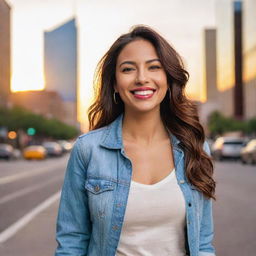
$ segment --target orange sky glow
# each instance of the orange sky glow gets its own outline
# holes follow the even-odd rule
[[[187,94],[191,97],[197,100],[205,100],[204,77],[202,65],[204,64],[203,55],[203,31],[205,27],[215,27],[214,8],[214,0],[205,1],[205,0],[190,1],[188,0],[176,1],[162,0],[160,6],[158,0],[139,1],[131,0],[129,3],[121,1],[108,1],[96,0],[92,1],[74,0],[54,0],[50,1],[32,0],[7,0],[12,7],[12,68],[11,91],[32,90],[43,90],[45,86],[44,72],[43,67],[43,32],[64,23],[65,22],[75,16],[77,21],[78,35],[78,117],[81,122],[86,119],[86,110],[90,103],[93,96],[92,83],[94,70],[99,60],[113,42],[120,34],[125,33],[135,24],[146,24],[158,30],[174,47],[184,59],[185,64],[190,74],[190,80],[187,86]],[[138,16],[131,9],[136,5]],[[155,19],[151,19],[158,13],[162,14]],[[177,13],[183,13],[183,15],[174,15]],[[170,15],[170,7],[172,10],[172,15]],[[144,7],[147,2],[147,8]]]

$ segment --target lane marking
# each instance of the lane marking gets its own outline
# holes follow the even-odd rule
[[[39,169],[35,170],[32,170],[17,174],[8,176],[1,178],[0,179],[0,185],[3,184],[11,183],[11,182],[22,179],[24,178],[34,176],[43,173],[54,171],[57,169],[55,168],[60,166],[60,163],[57,164],[48,168]],[[65,162],[64,167],[66,164]]]
[[[6,241],[14,235],[21,229],[25,226],[34,218],[41,212],[47,208],[55,202],[60,199],[60,191],[59,191],[48,198],[40,204],[25,215],[6,229],[2,232],[0,234],[0,243],[4,243]]]
[[[56,177],[51,179],[46,181],[46,182],[39,184],[34,185],[27,188],[22,189],[15,192],[2,197],[0,200],[0,204],[6,203],[7,202],[13,199],[15,199],[22,196],[34,191],[42,188],[50,184],[51,183],[55,182],[57,180],[61,180],[61,177],[63,176],[58,176]]]

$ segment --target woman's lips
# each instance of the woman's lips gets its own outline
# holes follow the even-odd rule
[[[133,96],[138,99],[148,99],[152,97],[155,91],[156,90],[151,89],[147,89],[143,90],[139,89],[140,90],[136,90],[132,91]]]

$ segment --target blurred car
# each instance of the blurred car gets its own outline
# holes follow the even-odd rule
[[[240,158],[240,152],[242,148],[246,143],[246,139],[241,137],[219,137],[214,143],[212,146],[212,153],[213,159],[217,160],[221,160],[225,158],[231,158],[236,159]]]
[[[69,142],[65,140],[59,140],[58,143],[59,143],[61,147],[63,152],[65,153],[71,151],[72,147],[72,143]]]
[[[21,158],[21,151],[18,149],[14,149],[13,155],[15,159],[17,159]]]
[[[62,147],[56,142],[45,142],[41,145],[46,149],[47,153],[47,155],[50,156],[61,156],[63,154]]]
[[[34,145],[26,147],[23,151],[23,157],[28,160],[33,159],[45,159],[47,155],[47,151],[46,150],[43,146],[37,145]]]
[[[13,146],[9,145],[10,144],[0,143],[0,158],[3,159],[9,160],[10,159],[14,157],[14,150]]]
[[[247,164],[256,164],[256,139],[253,139],[249,141],[246,146],[241,149],[241,159],[242,163]]]

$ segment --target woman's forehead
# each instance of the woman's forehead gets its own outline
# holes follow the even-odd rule
[[[148,41],[143,39],[138,39],[138,40],[128,43],[122,50],[119,55],[117,59],[117,63],[119,63],[125,61],[137,61],[135,60],[142,61],[146,61],[154,59],[158,59],[158,57],[155,49],[151,42]]]

